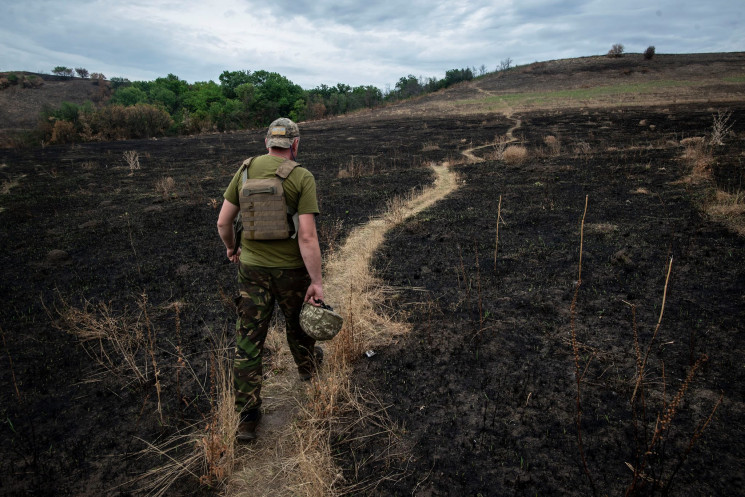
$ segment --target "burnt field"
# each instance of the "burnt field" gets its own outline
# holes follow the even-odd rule
[[[588,470],[599,494],[620,495],[631,483],[640,455],[653,437],[657,413],[666,414],[692,366],[699,362],[667,431],[648,456],[638,488],[652,494],[650,479],[671,480],[672,495],[733,495],[741,492],[745,451],[743,335],[744,239],[701,212],[716,186],[729,192],[742,189],[745,108],[730,105],[734,126],[722,145],[713,148],[713,180],[691,182],[680,139],[709,134],[715,109],[698,105],[523,114],[514,135],[530,152],[527,161],[517,166],[494,160],[469,165],[460,160],[463,150],[493,142],[515,124],[500,115],[376,120],[363,116],[301,125],[300,161],[317,177],[322,214],[318,221],[323,249],[335,248],[350,230],[382,211],[390,198],[430,184],[433,177],[428,163],[450,161],[463,183],[450,197],[393,230],[376,258],[374,270],[397,291],[391,304],[411,322],[411,333],[356,365],[356,383],[378,395],[397,427],[393,437],[371,436],[333,447],[348,483],[358,482],[377,495],[592,495],[577,445],[575,360],[571,341],[573,316],[580,370],[581,431]],[[210,354],[215,336],[231,333],[235,270],[227,261],[215,227],[222,192],[242,159],[262,152],[262,132],[1,151],[2,335],[0,466],[2,495],[130,495],[134,478],[163,461],[140,452],[151,443],[208,418]],[[70,334],[62,317],[72,308],[100,317],[103,307],[119,322],[152,335],[152,356],[141,349],[136,357],[149,368],[145,380],[100,371],[95,344]],[[634,413],[629,402],[636,382],[635,322],[642,354],[651,342],[643,390],[644,408]],[[191,479],[172,489],[172,495],[213,492]],[[670,257],[673,261],[660,333],[650,342],[658,320]],[[587,197],[581,278],[573,313],[580,249],[580,225]],[[707,419],[721,395],[723,399],[706,430],[687,452],[695,428]],[[495,231],[500,195],[502,220],[495,268]],[[550,152],[544,137],[552,135],[561,145]],[[135,150],[139,168],[124,156]]]

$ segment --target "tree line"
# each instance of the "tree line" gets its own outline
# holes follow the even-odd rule
[[[172,74],[149,81],[130,81],[124,78],[112,78],[108,80],[100,73],[90,73],[93,84],[100,86],[94,101],[81,105],[64,102],[58,109],[44,109],[39,130],[44,141],[56,143],[148,137],[169,134],[189,134],[210,131],[227,131],[265,126],[277,117],[285,116],[297,121],[316,120],[364,109],[371,109],[389,102],[401,100],[436,91],[460,82],[473,79],[477,69],[466,68],[448,70],[443,79],[408,76],[400,78],[393,88],[384,92],[372,85],[354,87],[340,83],[334,86],[321,85],[308,91],[278,73],[261,70],[224,71],[219,77],[219,82],[212,81],[189,83]],[[60,66],[54,68],[54,74],[72,77],[72,69]],[[79,77],[87,78],[90,74],[83,68],[76,68]],[[486,73],[482,65],[481,75]]]

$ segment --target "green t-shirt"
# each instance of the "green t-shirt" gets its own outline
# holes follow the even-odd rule
[[[244,238],[241,244],[241,263],[251,266],[291,269],[304,266],[297,239],[273,240],[248,240]],[[287,205],[299,214],[319,214],[318,206],[314,176],[305,168],[297,166],[283,182],[283,187]],[[269,155],[264,155],[255,158],[251,163],[248,172],[248,179],[266,179],[274,177],[276,170],[285,159]],[[225,199],[235,205],[239,205],[240,190],[242,186],[241,169],[234,176],[224,194]]]

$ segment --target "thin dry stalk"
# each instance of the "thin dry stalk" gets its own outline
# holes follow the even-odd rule
[[[627,496],[632,495],[640,478],[644,479],[646,465],[648,461],[648,457],[654,453],[655,446],[662,440],[669,429],[677,412],[678,408],[690,386],[694,377],[696,370],[708,360],[708,356],[702,355],[690,369],[683,383],[670,404],[663,408],[663,414],[658,414],[653,436],[646,449],[643,454],[640,464],[634,468],[634,476],[630,485],[625,494]],[[667,485],[669,486],[675,474],[685,458],[693,447],[693,445],[709,422],[720,402],[718,402],[711,414],[699,431],[698,427],[687,448],[677,466],[668,480]]]
[[[5,348],[9,363],[11,373],[12,381],[18,402],[21,403],[21,397],[19,389],[17,383],[14,371],[14,367],[11,355],[6,343],[4,331],[0,325],[0,335],[2,338],[3,347]]]
[[[478,338],[480,342],[481,338],[481,335],[484,328],[484,320],[482,302],[482,297],[480,275],[480,271],[479,256],[478,247],[479,246],[475,245],[475,260],[477,275],[477,295],[478,301],[479,323]]]
[[[589,195],[586,195],[585,206],[581,222],[580,237],[580,251],[578,273],[578,278],[572,302],[570,306],[570,322],[571,340],[575,366],[575,375],[577,388],[576,403],[576,414],[575,421],[577,432],[578,448],[583,466],[583,470],[588,480],[594,496],[598,494],[587,464],[582,438],[581,421],[582,414],[581,399],[581,383],[584,373],[581,373],[579,357],[579,349],[576,331],[576,308],[579,290],[581,286],[582,260],[584,229],[585,220],[588,206]]]
[[[642,361],[638,372],[636,384],[631,399],[631,403],[634,402],[637,392],[640,387],[643,380],[643,375],[653,343],[660,329],[665,307],[667,293],[670,275],[674,258],[670,257],[663,294],[662,303],[657,324],[652,337],[646,351],[643,361]]]
[[[143,291],[139,304],[145,320],[145,327],[147,331],[147,352],[151,360],[155,382],[155,386],[157,395],[157,410],[160,416],[161,423],[163,419],[161,400],[161,393],[160,372],[155,355],[156,348],[155,337],[155,333],[147,311],[147,296]]]
[[[494,269],[496,272],[497,266],[497,256],[499,240],[499,226],[501,218],[501,213],[502,197],[501,194],[499,198],[497,219],[496,228],[495,242],[494,259]]]

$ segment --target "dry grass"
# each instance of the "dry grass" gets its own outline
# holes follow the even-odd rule
[[[512,140],[505,136],[497,136],[492,147],[493,151],[485,156],[486,160],[495,160],[499,161],[503,160],[503,155],[508,143]]]
[[[732,111],[722,111],[720,110],[713,116],[712,131],[711,131],[709,143],[714,146],[723,145],[723,141],[726,136],[728,136],[734,123],[731,121]]]
[[[561,151],[561,143],[556,137],[552,135],[547,135],[549,136],[544,137],[544,143],[546,146],[550,155],[554,156],[558,156]]]
[[[422,146],[422,152],[426,152],[440,150],[440,148],[439,144],[430,142],[424,142]]]
[[[164,177],[157,180],[155,186],[156,192],[160,194],[163,199],[170,199],[175,192],[176,183],[174,177]]]
[[[359,178],[367,175],[371,175],[375,173],[375,163],[372,159],[369,164],[364,164],[360,159],[352,157],[346,165],[340,167],[336,177],[341,179],[346,178]]]
[[[130,176],[134,175],[134,171],[140,169],[139,155],[137,151],[134,150],[124,151],[123,156],[124,160],[130,170]]]
[[[685,162],[689,167],[693,179],[705,179],[711,176],[714,159],[710,146],[706,139],[701,137],[691,137],[680,141],[685,148],[682,157]]]
[[[88,300],[84,301],[81,308],[71,306],[61,295],[57,297],[60,303],[54,310],[57,315],[53,322],[54,327],[76,337],[94,362],[105,371],[130,383],[147,384],[152,374],[146,355],[140,353],[148,346],[148,340],[145,334],[142,320],[126,310],[120,313],[115,313],[110,304],[102,303],[95,305]],[[51,318],[53,313],[48,311]]]
[[[528,157],[528,150],[524,146],[518,145],[507,146],[502,155],[502,160],[508,164],[513,165],[520,165],[526,162]]]
[[[745,236],[745,192],[741,191],[730,193],[718,190],[715,195],[714,200],[705,205],[705,210],[711,217],[724,224],[734,231]]]
[[[202,393],[210,398],[210,411],[203,424],[189,427],[157,445],[144,441],[147,447],[142,451],[143,455],[157,455],[167,460],[166,464],[152,469],[135,479],[140,491],[148,495],[159,497],[167,494],[173,483],[185,477],[191,477],[203,485],[220,488],[224,486],[232,476],[235,463],[235,435],[240,418],[234,407],[234,392],[232,374],[232,362],[226,337],[224,332],[221,339],[213,336],[213,349],[210,355],[210,385],[202,385],[194,371],[188,368],[197,382],[201,385]]]
[[[12,189],[17,187],[21,185],[21,180],[27,176],[23,174],[10,179],[3,180],[0,186],[0,194],[5,195],[9,194]]]

